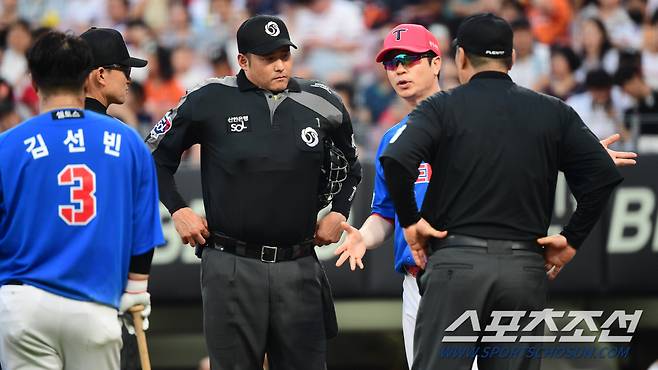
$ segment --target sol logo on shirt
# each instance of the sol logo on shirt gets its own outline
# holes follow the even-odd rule
[[[317,131],[311,127],[307,127],[301,131],[301,137],[304,142],[310,147],[314,147],[319,143],[319,139]]]

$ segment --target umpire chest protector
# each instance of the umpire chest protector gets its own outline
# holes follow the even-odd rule
[[[335,143],[350,164],[357,163],[350,120],[340,98],[322,83],[292,78],[286,91],[276,94],[261,89],[252,84],[242,71],[236,76],[210,79],[184,97],[178,107],[171,110],[153,129],[147,139],[157,163],[173,166],[179,165],[165,148],[171,144],[188,147],[195,143],[201,143],[201,165],[204,201],[210,228],[242,240],[254,242],[292,244],[313,236],[319,202],[318,189],[325,186],[320,182],[327,143]]]

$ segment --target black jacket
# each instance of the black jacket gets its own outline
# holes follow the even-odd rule
[[[476,75],[466,84],[449,91],[438,93],[421,103],[411,114],[407,124],[395,141],[390,143],[381,158],[387,180],[402,226],[413,224],[422,216],[435,228],[453,233],[492,239],[517,240],[532,240],[546,235],[551,218],[558,172],[562,170],[579,206],[562,232],[572,246],[579,247],[600,216],[614,187],[622,178],[610,157],[573,109],[557,99],[517,86],[506,74],[498,72],[483,72]],[[417,211],[411,188],[421,159],[431,164],[433,173],[420,215]]]
[[[285,245],[297,243],[314,236],[318,207],[318,185],[324,153],[323,138],[328,135],[345,155],[350,165],[349,173],[340,193],[334,198],[332,209],[348,217],[355,190],[362,175],[354,144],[350,118],[339,97],[322,83],[292,78],[285,92],[274,94],[260,89],[251,83],[242,71],[236,76],[209,79],[206,83],[187,93],[177,107],[168,112],[162,120],[154,126],[146,140],[152,149],[158,172],[160,199],[171,213],[187,205],[176,189],[174,178],[183,151],[197,143],[201,144],[201,167],[204,204],[210,229],[244,241],[264,244]]]

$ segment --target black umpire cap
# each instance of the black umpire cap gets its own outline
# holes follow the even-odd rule
[[[237,39],[238,49],[240,53],[251,53],[259,55],[266,55],[284,46],[290,46],[297,48],[291,41],[287,27],[281,19],[275,16],[261,15],[257,15],[246,20],[239,28],[237,32]]]
[[[503,19],[491,13],[477,14],[465,19],[460,25],[457,32],[457,37],[453,42],[453,46],[458,46],[463,48],[467,53],[490,58],[506,58],[512,56],[513,44],[513,31],[509,24]]]
[[[93,62],[93,68],[104,66],[115,65],[113,64],[129,67],[145,67],[148,61],[138,58],[130,57],[126,44],[121,34],[114,29],[93,27],[79,36],[86,41],[92,50]]]

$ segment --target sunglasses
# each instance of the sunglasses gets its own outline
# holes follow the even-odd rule
[[[125,66],[117,64],[114,64],[110,65],[106,65],[101,67],[109,70],[116,70],[120,71],[124,74],[127,79],[130,79],[131,70],[131,66]]]
[[[396,70],[398,63],[402,64],[405,68],[416,63],[420,60],[424,58],[431,58],[435,56],[433,53],[415,54],[410,54],[402,53],[397,55],[390,59],[386,60],[382,62],[386,70]]]

